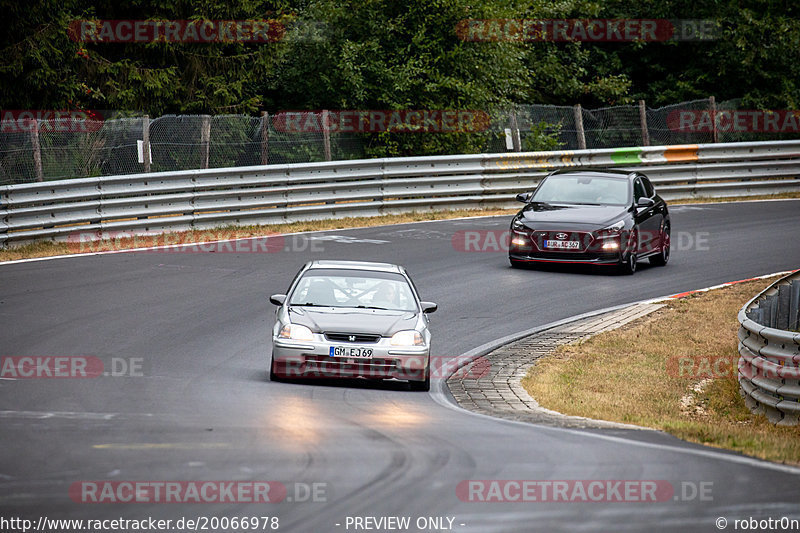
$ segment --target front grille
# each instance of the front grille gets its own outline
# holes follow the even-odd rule
[[[348,342],[364,344],[373,343],[377,343],[381,337],[380,335],[368,334],[342,333],[333,333],[327,332],[325,336],[327,340],[337,342]]]
[[[578,252],[585,252],[591,245],[594,239],[593,235],[589,232],[571,231],[535,231],[532,236],[533,241],[539,250],[563,255]],[[544,240],[553,240],[576,241],[580,241],[580,248],[576,250],[566,250],[544,248]],[[566,234],[567,238],[559,239],[556,237],[560,234]]]
[[[380,358],[364,359],[333,358],[324,356],[313,355],[307,357],[305,363],[305,372],[312,375],[317,374],[321,377],[348,376],[354,377],[356,376],[368,378],[391,378],[399,371],[395,359],[384,359]]]
[[[539,252],[531,255],[531,257],[545,259],[553,259],[576,260],[591,260],[596,258],[594,254],[588,254],[565,251],[549,251],[545,252]]]

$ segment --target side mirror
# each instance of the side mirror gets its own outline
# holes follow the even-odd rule
[[[287,295],[283,294],[274,294],[269,297],[270,304],[271,303],[274,305],[279,306],[283,305],[287,297]]]
[[[420,304],[422,308],[422,312],[425,313],[431,313],[435,312],[438,308],[437,304],[432,302],[422,301],[424,302],[420,302]]]
[[[640,197],[636,205],[639,208],[647,208],[651,207],[655,205],[655,201],[653,199],[645,197]]]
[[[529,203],[531,198],[533,194],[532,192],[527,192],[525,193],[521,193],[516,195],[516,200],[523,203]]]

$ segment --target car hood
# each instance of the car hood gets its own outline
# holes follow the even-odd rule
[[[289,320],[293,323],[304,325],[316,332],[360,333],[390,336],[399,331],[415,328],[417,321],[417,313],[404,311],[365,309],[351,309],[327,307],[323,308],[304,308],[293,306],[289,308]]]
[[[612,223],[628,210],[622,206],[589,206],[575,205],[532,203],[523,208],[520,214],[520,221],[526,225],[535,229],[548,229],[548,226],[561,228],[567,225],[571,226],[584,227],[590,226],[600,228]]]

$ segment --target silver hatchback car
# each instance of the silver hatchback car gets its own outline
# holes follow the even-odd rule
[[[406,380],[414,390],[430,390],[430,334],[427,315],[437,310],[436,303],[420,301],[415,287],[403,266],[384,263],[349,261],[317,260],[304,265],[293,280],[287,294],[274,294],[269,301],[278,307],[272,338],[272,355],[270,363],[270,379],[349,377]]]

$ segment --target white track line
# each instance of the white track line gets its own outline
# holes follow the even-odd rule
[[[500,217],[507,217],[511,215],[482,215],[478,216],[469,216],[453,218],[416,221],[381,225],[307,231],[284,233],[278,233],[266,235],[209,241],[186,243],[179,244],[96,252],[68,254],[6,261],[0,261],[0,266],[23,263],[79,257],[88,257],[102,255],[124,253],[139,252],[182,247],[201,246],[219,243],[252,240],[256,239],[330,232],[339,231],[348,231],[426,223],[442,222]],[[686,204],[675,203],[667,205],[676,206],[704,206],[726,204],[786,201],[798,201],[798,198],[787,198],[785,199],[743,200],[724,202],[692,203]],[[211,232],[216,230],[205,230]]]
[[[587,437],[670,452],[687,454],[777,471],[794,475],[800,475],[800,467],[775,463],[730,452],[716,451],[712,449],[705,449],[647,442],[590,431],[568,428],[563,428],[494,417],[468,410],[453,402],[444,391],[447,378],[432,382],[432,389],[429,394],[435,402],[444,407],[460,412],[490,420],[521,425],[529,427],[534,426],[538,429],[557,432],[564,432]],[[459,356],[464,359],[480,356],[501,346],[534,333],[549,329],[582,319],[642,303],[656,303],[699,292],[705,292],[725,287],[742,282],[789,274],[796,271],[783,271],[742,280],[725,283],[697,290],[630,303],[589,312],[546,324],[530,330],[507,336],[497,340],[488,342]],[[642,430],[655,431],[666,434],[666,432],[649,428],[642,428]]]
[[[616,442],[675,452],[701,456],[762,468],[776,470],[800,476],[800,468],[763,461],[744,456],[734,455],[707,450],[687,448],[644,442],[577,430],[544,426],[536,426],[541,429],[571,433]],[[197,246],[219,242],[228,242],[278,236],[286,236],[337,231],[348,231],[373,228],[414,224],[498,217],[508,215],[483,215],[485,216],[465,217],[425,221],[418,221],[378,226],[368,226],[299,232],[195,243],[181,244],[168,246],[96,252],[85,254],[71,254],[0,262],[0,266],[13,264],[68,258],[84,257],[109,254],[124,253],[182,246]],[[486,418],[490,420],[523,425],[530,427],[530,423],[501,419],[469,411],[451,403],[443,391],[438,389],[429,393],[434,400],[441,405],[460,412]],[[699,205],[697,206],[724,204],[798,200],[790,199],[747,200],[727,202],[712,202],[700,204],[670,204],[673,205]],[[672,295],[632,303],[651,303],[672,298],[677,295]],[[544,326],[540,329],[545,329],[572,320],[568,319]],[[760,279],[790,272],[780,272],[751,279]],[[692,292],[699,292],[729,285],[723,284]],[[590,314],[597,314],[611,310],[610,308]],[[440,388],[445,380],[440,380]]]

